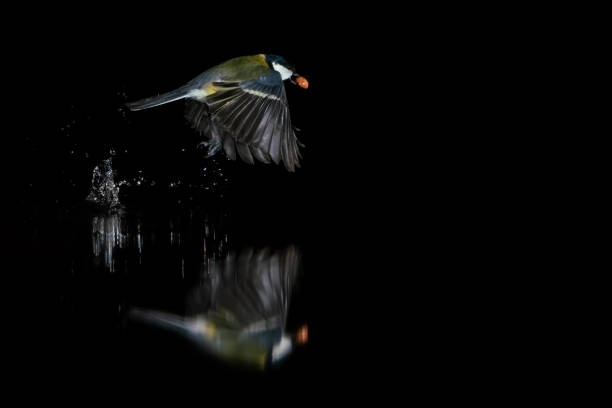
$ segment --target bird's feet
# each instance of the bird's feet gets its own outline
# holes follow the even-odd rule
[[[198,148],[208,148],[208,152],[206,157],[209,158],[213,156],[218,152],[221,147],[221,143],[217,140],[212,140],[214,141],[203,141],[198,144]]]

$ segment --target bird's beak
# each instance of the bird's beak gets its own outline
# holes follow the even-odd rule
[[[304,89],[308,89],[309,84],[307,80],[302,76],[296,73],[294,73],[290,79],[292,83]],[[293,79],[295,76],[295,80]]]

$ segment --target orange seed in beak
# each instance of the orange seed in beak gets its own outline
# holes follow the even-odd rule
[[[304,89],[308,89],[309,84],[307,80],[303,77],[301,76],[296,78],[296,82],[298,85],[299,86]]]
[[[308,341],[308,329],[307,325],[304,325],[299,328],[296,338],[298,344],[306,344]]]

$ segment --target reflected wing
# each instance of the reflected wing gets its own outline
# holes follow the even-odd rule
[[[277,164],[282,160],[286,168],[290,171],[294,171],[299,165],[300,154],[298,148],[298,141],[291,123],[288,105],[282,78],[278,72],[272,71],[255,79],[241,82],[213,82],[216,92],[206,98],[212,120],[223,129],[224,137],[224,148],[229,158],[234,158],[236,150],[243,161],[253,164],[255,158],[265,163],[272,161]]]
[[[190,314],[206,313],[209,317],[214,316],[222,320],[228,325],[243,330],[256,331],[278,327],[284,328],[288,311],[291,294],[299,272],[300,254],[296,247],[291,246],[282,251],[273,251],[266,249],[256,251],[249,249],[230,255],[224,260],[215,265],[209,282],[195,290],[190,299]]]

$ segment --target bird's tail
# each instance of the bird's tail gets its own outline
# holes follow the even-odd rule
[[[186,87],[182,87],[173,91],[160,95],[139,100],[131,103],[127,103],[126,105],[130,110],[135,111],[142,110],[150,108],[172,102],[177,100],[184,99],[188,95],[192,88]]]

